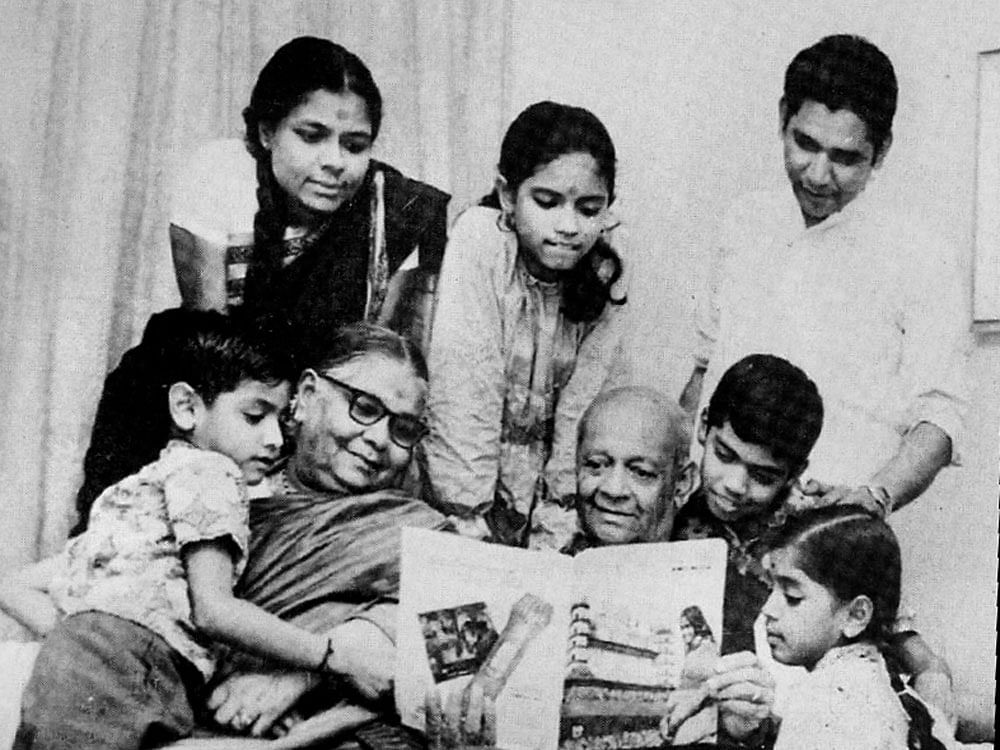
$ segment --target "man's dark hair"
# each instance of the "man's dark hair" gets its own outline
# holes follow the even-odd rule
[[[739,440],[768,448],[777,460],[788,461],[793,472],[803,467],[820,434],[823,421],[823,404],[815,383],[799,368],[779,357],[765,354],[753,354],[742,359],[730,367],[721,378],[709,402],[707,410],[707,427],[722,428],[727,421]]]
[[[846,109],[857,115],[867,127],[868,138],[874,148],[874,158],[878,157],[887,145],[897,104],[898,86],[892,63],[886,55],[868,40],[856,35],[834,35],[825,37],[815,44],[799,52],[788,66],[785,75],[783,101],[785,107],[783,128],[787,126],[789,119],[798,112],[804,101],[813,100],[824,105],[832,111]]]

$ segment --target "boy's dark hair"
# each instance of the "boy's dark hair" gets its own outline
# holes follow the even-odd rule
[[[295,375],[294,363],[281,342],[288,339],[288,328],[276,318],[251,317],[238,312],[228,315],[213,311],[189,311],[187,334],[178,343],[175,356],[169,364],[165,385],[184,381],[196,392],[206,405],[211,405],[221,393],[235,390],[245,380],[259,381],[271,385],[293,380]]]
[[[874,148],[874,159],[881,154],[891,133],[892,122],[897,106],[898,86],[892,63],[885,54],[869,41],[859,36],[843,34],[825,37],[815,44],[799,52],[786,69],[783,100],[785,107],[783,129],[805,100],[812,100],[823,104],[832,111],[846,109],[852,112],[866,124],[869,140]]]
[[[863,594],[871,599],[874,609],[871,621],[867,627],[855,640],[869,640],[884,645],[891,634],[900,600],[901,572],[901,554],[897,539],[888,525],[859,506],[835,505],[791,516],[782,527],[773,530],[765,540],[767,549],[790,549],[794,555],[794,564],[811,579],[828,589],[842,602],[847,602]]]
[[[779,357],[765,354],[752,354],[732,365],[721,378],[709,402],[707,410],[707,427],[722,428],[727,421],[738,438],[746,442],[768,448],[777,460],[788,461],[793,472],[803,467],[820,434],[823,421],[823,404],[815,383],[799,368]]]

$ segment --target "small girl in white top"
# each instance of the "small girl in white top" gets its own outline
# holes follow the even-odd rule
[[[772,537],[764,563],[774,587],[762,611],[772,655],[780,663],[803,666],[810,672],[786,704],[774,750],[821,748],[825,750],[905,750],[916,747],[943,750],[951,740],[931,735],[932,718],[915,694],[897,695],[879,647],[890,633],[899,603],[901,569],[899,544],[888,524],[853,506],[833,506],[792,518]]]

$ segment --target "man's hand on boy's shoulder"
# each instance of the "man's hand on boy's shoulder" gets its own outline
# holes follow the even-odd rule
[[[856,505],[883,519],[888,513],[888,498],[880,497],[877,490],[866,486],[857,487],[828,484],[815,479],[811,479],[801,485],[797,485],[790,490],[786,503],[787,510],[798,513],[834,505]]]

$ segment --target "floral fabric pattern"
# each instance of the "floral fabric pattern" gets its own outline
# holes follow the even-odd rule
[[[516,524],[533,519],[527,534],[530,546],[558,549],[568,542],[575,531],[576,515],[574,510],[576,429],[580,416],[605,383],[620,336],[621,309],[609,304],[595,322],[572,322],[562,314],[560,282],[543,283],[530,275],[519,257],[516,234],[498,227],[498,210],[473,206],[454,224],[443,263],[429,359],[431,380],[429,403],[431,433],[424,443],[430,476],[442,510],[460,519],[481,518],[487,511],[501,511]]]
[[[193,542],[223,539],[231,542],[234,564],[233,585],[245,568],[249,531],[247,491],[239,469],[229,457],[172,440],[158,460],[106,490],[95,502],[87,531],[69,542],[63,554],[65,568],[52,585],[53,600],[65,615],[92,610],[113,614],[145,626],[159,634],[207,678],[214,672],[215,660],[209,639],[197,632],[192,624],[186,575],[182,559],[182,547]]]

